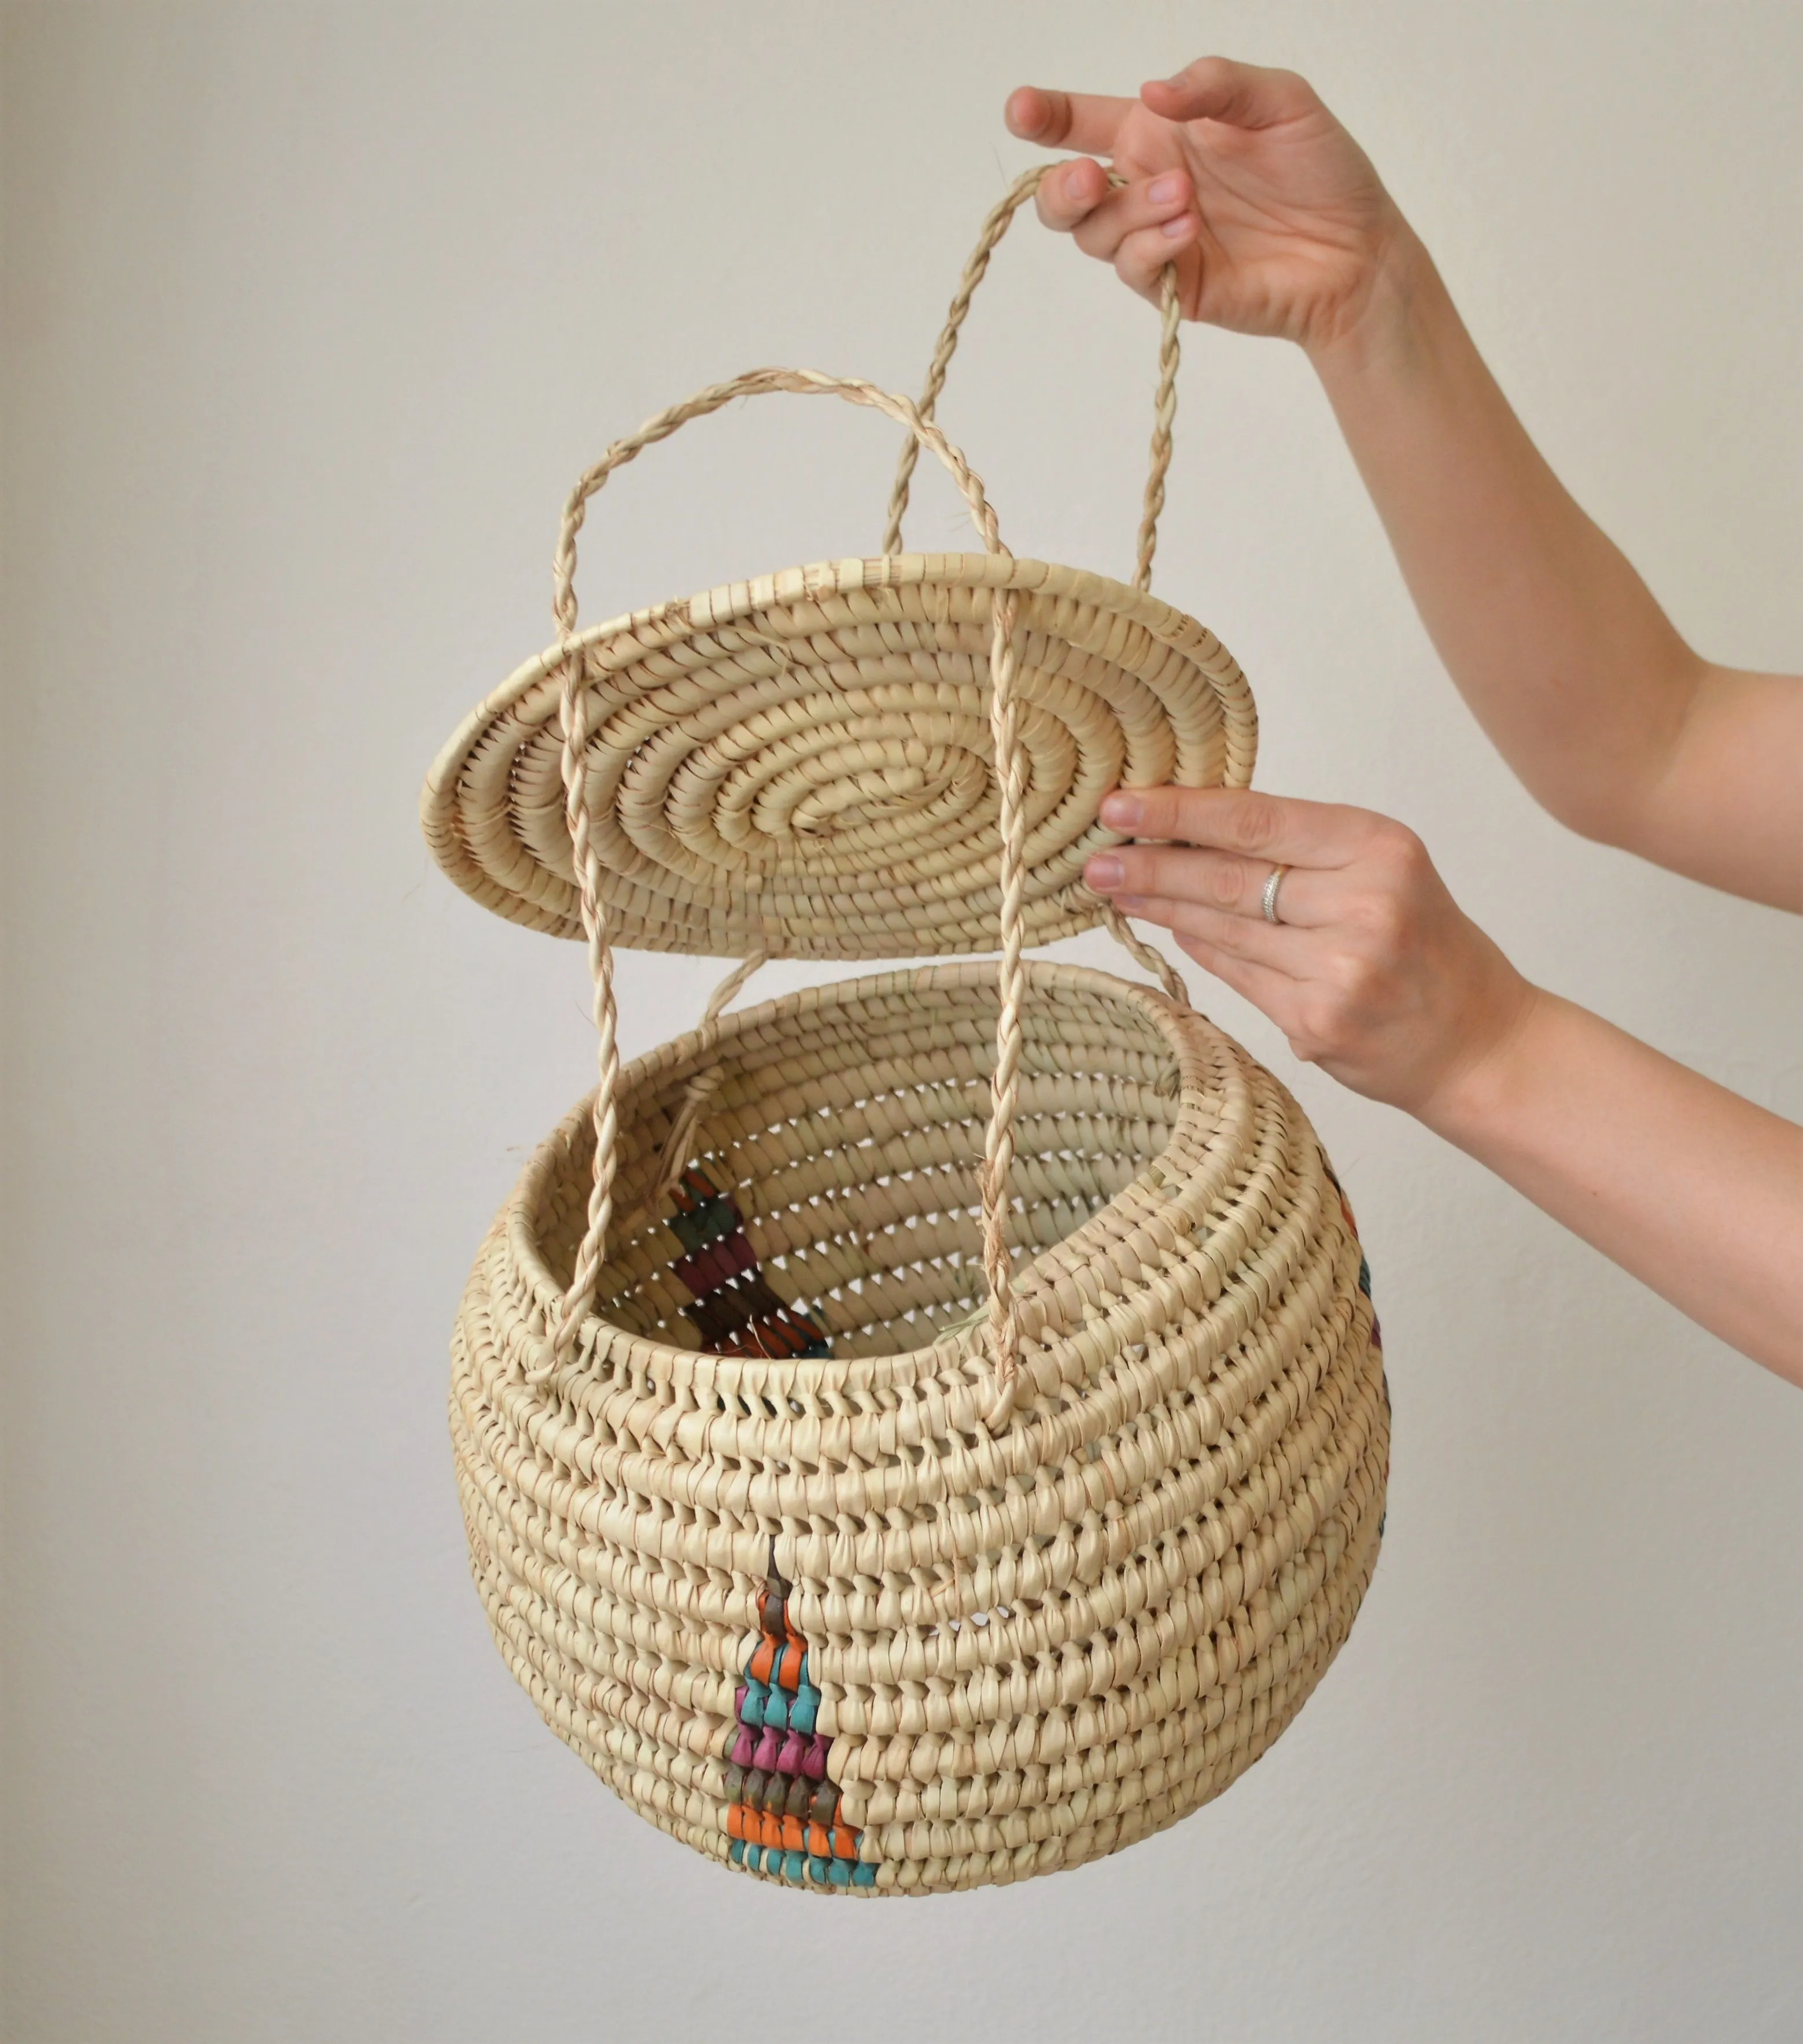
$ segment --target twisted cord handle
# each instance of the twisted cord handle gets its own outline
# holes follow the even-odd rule
[[[1132,587],[1149,592],[1158,521],[1164,504],[1165,483],[1171,456],[1180,314],[1174,264],[1167,264],[1162,273],[1159,375],[1155,399],[1155,422]],[[974,292],[986,272],[991,255],[1021,205],[1033,194],[1052,164],[1040,164],[1021,175],[987,215],[949,307],[916,409],[923,421],[932,421]],[[921,444],[910,436],[902,448],[890,498],[882,551],[886,555],[902,551],[902,528]],[[1129,181],[1112,168],[1108,174],[1110,185],[1118,189]]]
[[[675,1188],[686,1166],[689,1149],[706,1103],[725,1082],[725,1073],[717,1063],[699,1069],[689,1082],[668,1131],[655,1181],[647,1197],[645,1205],[652,1209]],[[705,1048],[710,1040],[710,1032],[725,1008],[766,961],[765,953],[755,949],[738,962],[719,983],[706,1003],[698,1033]]]
[[[1110,901],[1104,904],[1105,922],[1112,936],[1141,966],[1158,979],[1167,996],[1180,1009],[1189,1010],[1191,1006],[1187,986],[1171,962],[1134,931],[1127,919]]]
[[[592,1306],[610,1224],[617,1165],[617,1019],[598,855],[594,847],[587,790],[586,749],[597,713],[576,629],[576,542],[589,501],[614,471],[690,421],[717,411],[740,398],[778,392],[832,396],[882,412],[906,429],[911,446],[926,446],[945,467],[963,495],[987,552],[1010,559],[982,484],[958,449],[911,403],[860,379],[834,378],[816,371],[764,367],[706,388],[613,444],[575,485],[565,505],[555,559],[553,610],[563,657],[560,762],[571,847],[591,972],[598,1044],[594,1170],[585,1230],[545,1359],[527,1372],[529,1381],[543,1381],[572,1358],[581,1323]],[[1020,1337],[1005,1239],[1006,1200],[1021,1056],[1026,763],[1014,691],[1018,659],[1013,639],[1017,601],[1012,592],[996,591],[992,608],[990,719],[1000,799],[1000,959],[995,1062],[982,1184],[984,1267],[989,1284],[988,1342],[995,1388],[986,1423],[999,1428],[1013,1408]],[[712,1020],[751,970],[730,975],[709,1004]]]

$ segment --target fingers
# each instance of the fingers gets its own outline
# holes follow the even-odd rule
[[[1132,290],[1156,303],[1161,297],[1163,274],[1167,263],[1180,263],[1178,279],[1179,301],[1187,313],[1194,305],[1194,279],[1183,259],[1194,250],[1201,233],[1200,217],[1192,209],[1173,217],[1158,227],[1143,229],[1126,236],[1117,248],[1113,260],[1118,277]]]
[[[1340,867],[1371,851],[1383,831],[1401,828],[1366,811],[1240,790],[1164,788],[1117,790],[1104,798],[1100,816],[1107,828],[1142,839],[1162,839],[1250,855],[1267,863],[1319,867]]]
[[[1035,195],[1036,209],[1042,223],[1059,231],[1074,232],[1098,209],[1104,209],[1111,195],[1108,176],[1102,166],[1086,156],[1054,167],[1042,179]]]
[[[1102,167],[1086,158],[1057,167],[1042,180],[1035,200],[1040,217],[1048,226],[1071,233],[1078,247],[1090,256],[1110,263],[1130,287],[1156,302],[1166,265],[1189,257],[1200,237],[1201,225],[1190,178],[1182,170],[1171,169],[1111,191]]]
[[[1509,1027],[1532,992],[1494,944],[1459,911],[1418,837],[1399,822],[1366,812],[1238,791],[1166,789],[1117,791],[1102,804],[1106,823],[1167,842],[1126,844],[1094,855],[1085,877],[1121,911],[1171,929],[1184,953],[1259,1007],[1284,1033],[1294,1053],[1370,1096],[1425,1114],[1448,1074]],[[1263,896],[1274,859],[1285,866],[1276,924],[1263,919]]]
[[[1111,191],[1105,189],[1099,199],[1091,202],[1077,218],[1068,220],[1059,216],[1069,212],[1072,166],[1067,167],[1055,193],[1041,205],[1041,215],[1050,225],[1069,228],[1078,247],[1089,255],[1117,263],[1127,242],[1144,240],[1161,252],[1159,261],[1169,260],[1171,250],[1187,242],[1195,225],[1192,182],[1186,173],[1174,169]]]
[[[1050,148],[1063,148],[1094,155],[1111,155],[1117,130],[1136,102],[1130,98],[1071,94],[1025,86],[1017,90],[1007,102],[1005,117],[1010,132],[1017,136]]]
[[[1240,63],[1217,56],[1199,60],[1171,78],[1144,85],[1140,98],[1151,112],[1175,122],[1207,119],[1245,129],[1273,126],[1312,110],[1319,103],[1311,87],[1295,73]]]
[[[1084,879],[1091,889],[1109,896],[1123,907],[1127,897],[1155,897],[1198,903],[1233,916],[1263,920],[1263,893],[1276,863],[1223,851],[1170,846],[1124,846],[1117,851],[1094,855],[1086,864]],[[1287,866],[1280,885],[1279,915],[1282,924],[1299,928],[1317,928],[1337,920],[1340,889],[1337,871]]]
[[[1170,929],[1186,946],[1198,943],[1213,951],[1255,963],[1286,980],[1300,979],[1309,973],[1313,940],[1305,931],[1238,916],[1190,899],[1167,897],[1116,896],[1114,904],[1123,913]]]
[[[1294,1015],[1299,991],[1297,983],[1263,965],[1233,954],[1216,949],[1199,939],[1179,938],[1179,948],[1209,973],[1263,1012],[1288,1037],[1294,1034]]]
[[[1124,282],[1155,302],[1167,264],[1180,262],[1179,286],[1194,294],[1194,248],[1201,236],[1201,224],[1189,175],[1174,167],[1113,191],[1103,166],[1086,156],[1048,171],[1037,188],[1035,206],[1044,225],[1071,233],[1083,252],[1113,264]],[[1023,87],[1009,98],[1005,114],[1012,133],[1043,144],[1112,155],[1123,122],[1140,102]]]

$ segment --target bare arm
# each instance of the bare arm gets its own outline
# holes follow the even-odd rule
[[[1714,667],[1688,647],[1620,551],[1574,502],[1536,450],[1478,353],[1432,263],[1361,152],[1301,79],[1211,58],[1127,101],[1021,90],[1009,103],[1014,131],[1048,143],[1108,153],[1131,182],[1112,194],[1097,163],[1080,158],[1041,186],[1040,213],[1149,296],[1167,260],[1176,260],[1186,311],[1228,328],[1295,340],[1315,365],[1391,540],[1414,600],[1455,683],[1524,785],[1567,825],[1713,885],[1782,907],[1803,907],[1803,681]]]
[[[1310,354],[1392,543],[1415,603],[1451,675],[1491,739],[1536,798],[1569,827],[1713,886],[1782,907],[1803,910],[1803,682],[1712,667],[1686,644],[1626,559],[1570,498],[1535,448],[1478,355],[1425,250],[1403,229],[1386,248],[1382,272],[1356,325],[1311,348]]]
[[[1694,1073],[1574,1004],[1537,989],[1514,1032],[1432,1101],[1421,1119],[1701,1324],[1790,1381],[1803,1385],[1803,1130]]]

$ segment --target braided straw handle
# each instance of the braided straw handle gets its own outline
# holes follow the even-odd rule
[[[798,370],[764,367],[711,386],[650,419],[637,432],[616,442],[579,480],[566,504],[555,562],[554,613],[563,652],[561,769],[573,859],[591,971],[598,1048],[594,1168],[586,1224],[546,1360],[527,1373],[529,1381],[542,1381],[572,1357],[579,1324],[593,1304],[611,1216],[617,1164],[617,1018],[598,855],[593,844],[583,758],[592,728],[585,656],[576,646],[575,542],[590,500],[613,471],[687,423],[744,397],[778,392],[829,395],[886,413],[940,459],[963,493],[988,553],[1010,559],[982,484],[958,449],[909,402],[863,381]],[[995,1393],[985,1420],[993,1429],[1005,1425],[1014,1400],[1019,1335],[1005,1236],[1007,1185],[1014,1155],[1013,1129],[1021,1056],[1026,763],[1014,688],[1017,659],[1012,635],[1018,603],[1012,592],[997,591],[993,601],[990,720],[1000,800],[1000,963],[996,1052],[982,1181],[983,1258],[989,1293],[988,1336]]]
[[[1165,482],[1171,457],[1180,315],[1175,265],[1166,264],[1162,274],[1159,372],[1155,401],[1155,421],[1132,587],[1149,593],[1158,521],[1165,501]],[[1053,165],[1043,163],[1021,175],[987,216],[951,302],[916,410],[922,421],[931,421],[975,289],[986,272],[991,255],[1018,210]],[[911,435],[902,450],[890,499],[882,551],[886,555],[902,551],[902,528],[921,443]],[[1110,186],[1124,187],[1128,179],[1111,169],[1108,173]]]

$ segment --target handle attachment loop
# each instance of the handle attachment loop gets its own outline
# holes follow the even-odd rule
[[[725,1083],[725,1074],[717,1063],[702,1067],[690,1079],[671,1125],[660,1158],[658,1174],[645,1202],[648,1208],[655,1208],[675,1187],[687,1165],[689,1151],[706,1104]],[[732,968],[717,986],[705,1005],[699,1030],[704,1038],[727,1006],[766,960],[762,951],[753,951]]]

